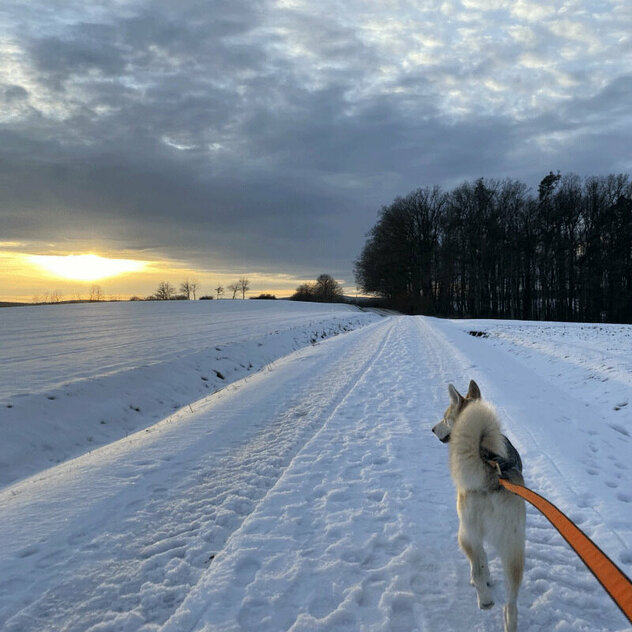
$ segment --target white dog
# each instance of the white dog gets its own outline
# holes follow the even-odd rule
[[[500,424],[492,406],[482,401],[479,386],[471,380],[467,394],[464,398],[450,383],[449,387],[450,403],[441,421],[431,429],[442,442],[449,442],[450,454],[450,471],[457,490],[457,510],[460,522],[458,536],[459,545],[469,559],[471,567],[471,580],[477,591],[479,608],[488,609],[494,605],[490,588],[490,578],[486,553],[483,544],[485,540],[496,548],[501,558],[505,575],[507,596],[504,608],[504,632],[515,632],[517,628],[517,597],[523,574],[524,560],[526,511],[524,501],[498,484],[499,473],[513,483],[523,484],[521,459],[511,442],[501,433]]]

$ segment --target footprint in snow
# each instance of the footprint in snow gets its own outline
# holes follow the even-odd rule
[[[367,498],[371,501],[379,503],[382,502],[383,499],[386,493],[384,490],[373,490],[367,493]]]
[[[39,551],[39,547],[34,545],[31,545],[26,547],[20,551],[18,553],[18,557],[22,558],[23,559],[31,556],[35,554]]]
[[[333,611],[337,609],[340,603],[340,599],[335,598],[331,595],[327,596],[318,597],[312,600],[308,607],[309,614],[317,619],[322,619],[330,615]]]
[[[415,574],[410,578],[409,582],[411,590],[415,593],[420,595],[425,593],[427,587],[423,577],[419,574]]]
[[[248,598],[243,600],[241,608],[237,616],[237,621],[243,630],[250,630],[261,629],[263,619],[271,620],[270,604],[267,600],[255,598]]]
[[[594,505],[594,498],[590,495],[582,495],[582,496],[578,498],[578,500],[577,504],[580,509],[584,509],[588,507],[593,507]]]
[[[625,428],[617,424],[609,424],[610,428],[611,428],[615,431],[627,437],[631,437],[629,431]]]
[[[261,564],[254,558],[247,558],[239,562],[235,570],[236,576],[236,585],[245,586],[252,583],[258,570],[261,568]]]
[[[402,632],[414,629],[416,625],[414,614],[413,599],[407,595],[399,595],[392,600],[390,611],[390,620],[389,629],[395,632],[401,631]]]

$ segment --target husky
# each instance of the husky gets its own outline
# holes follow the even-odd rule
[[[526,509],[524,500],[504,488],[498,483],[499,475],[516,484],[523,484],[521,458],[509,439],[502,434],[498,418],[493,407],[482,399],[478,385],[472,380],[464,398],[451,383],[448,387],[450,403],[441,421],[432,428],[433,433],[444,443],[449,442],[449,467],[457,492],[457,511],[459,518],[458,543],[471,564],[471,583],[476,587],[479,609],[490,609],[494,604],[490,588],[491,582],[484,542],[491,544],[497,551],[501,559],[505,576],[506,598],[503,613],[505,632],[517,632],[517,597],[523,574],[524,562]]]

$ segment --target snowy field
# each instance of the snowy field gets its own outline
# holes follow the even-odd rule
[[[122,416],[150,405],[156,395],[167,403],[145,418],[138,432],[0,489],[0,629],[8,631],[176,632],[228,630],[279,631],[339,630],[456,632],[502,630],[503,582],[498,560],[491,560],[496,608],[478,611],[466,561],[456,543],[457,521],[453,486],[448,474],[446,449],[430,431],[447,405],[447,383],[465,389],[468,379],[476,379],[485,397],[495,403],[507,433],[524,458],[526,483],[553,501],[586,531],[628,575],[632,575],[632,450],[631,327],[495,321],[451,321],[417,317],[379,317],[354,311],[313,313],[314,306],[292,307],[304,313],[259,313],[239,327],[242,313],[224,314],[234,333],[227,337],[212,330],[208,313],[181,313],[177,319],[184,341],[178,343],[173,321],[146,305],[145,327],[104,311],[100,324],[83,323],[83,346],[69,322],[58,322],[49,332],[42,311],[31,319],[32,334],[17,338],[30,319],[13,315],[10,328],[3,319],[2,340],[16,364],[16,373],[4,366],[2,428],[26,428],[32,421],[63,426],[70,409],[52,407],[72,399],[72,409],[95,411],[100,405]],[[526,573],[518,602],[520,631],[631,631],[628,622],[547,521],[528,508]],[[221,374],[237,366],[236,381],[220,390],[211,373],[221,357]],[[4,472],[9,479],[24,475],[16,460]],[[47,407],[41,417],[33,414],[35,397]],[[107,359],[94,358],[97,338]],[[17,429],[15,442],[5,456],[21,449]],[[65,456],[53,446],[51,457],[63,460]],[[36,445],[24,448],[27,456],[37,452]],[[180,406],[168,415],[171,398]],[[265,348],[274,362],[259,358]],[[137,405],[146,389],[148,404]],[[86,428],[72,422],[82,437]]]
[[[247,375],[261,369],[293,351],[322,339],[378,320],[379,316],[362,312],[350,306],[292,302],[223,300],[217,301],[135,302],[34,306],[0,309],[0,466],[0,486],[36,472],[153,425],[173,412]]]

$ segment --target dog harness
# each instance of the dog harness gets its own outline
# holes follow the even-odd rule
[[[506,457],[493,453],[485,448],[481,447],[480,452],[481,459],[497,470],[500,477],[511,481],[516,479],[516,474],[522,474],[522,461],[518,452],[507,437],[503,434],[507,455]]]

